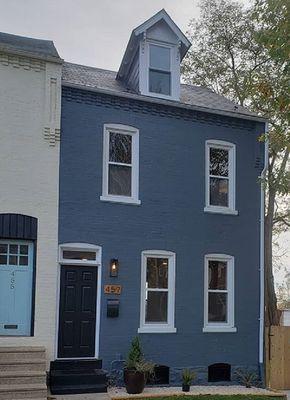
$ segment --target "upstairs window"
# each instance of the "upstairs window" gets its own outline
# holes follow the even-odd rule
[[[204,322],[204,332],[222,332],[227,331],[234,332],[237,330],[234,326],[234,260],[232,256],[215,254],[205,256],[205,299]]]
[[[206,142],[206,204],[205,211],[226,213],[231,214],[237,214],[235,207],[235,145],[230,143],[216,140]]]
[[[154,93],[171,96],[171,60],[170,62],[171,54],[171,50],[169,47],[159,46],[161,45],[150,44],[149,47],[149,92]]]
[[[139,72],[138,78],[139,82],[139,89],[141,94],[157,98],[180,101],[180,49],[177,44],[161,42],[150,39],[144,41],[142,45],[140,45]]]
[[[113,201],[123,203],[131,203],[140,204],[138,197],[139,162],[139,133],[137,129],[128,126],[113,124],[109,124],[104,126],[103,163],[103,193],[101,197],[101,200]]]

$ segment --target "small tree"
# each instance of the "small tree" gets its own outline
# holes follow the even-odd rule
[[[136,336],[132,341],[131,343],[131,347],[127,357],[126,363],[126,367],[129,369],[135,369],[137,364],[141,362],[143,359],[143,355],[140,341],[139,337]]]

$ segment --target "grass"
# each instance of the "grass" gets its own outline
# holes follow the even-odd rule
[[[148,397],[143,397],[142,400],[280,400],[284,397],[280,396],[255,395],[240,394],[238,395],[217,395],[213,394],[211,395],[177,395],[172,396]],[[136,400],[138,397],[138,395],[136,395]]]

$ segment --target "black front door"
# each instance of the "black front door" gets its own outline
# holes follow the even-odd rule
[[[70,358],[95,357],[95,340],[96,318],[96,304],[97,282],[97,267],[85,266],[61,266],[60,290],[59,325],[58,348],[58,358]]]

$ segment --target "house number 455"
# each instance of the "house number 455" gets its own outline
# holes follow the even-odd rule
[[[11,275],[10,284],[10,288],[11,290],[15,289],[15,272],[12,272]]]

